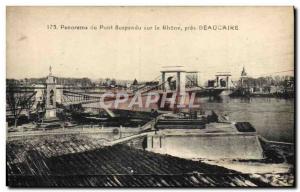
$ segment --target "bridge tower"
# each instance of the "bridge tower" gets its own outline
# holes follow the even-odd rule
[[[216,86],[219,88],[223,88],[230,89],[229,83],[230,85],[230,79],[231,75],[230,72],[222,72],[224,73],[220,73],[216,75]]]
[[[187,100],[186,95],[186,91],[185,87],[186,81],[186,70],[180,69],[179,68],[183,66],[170,66],[169,65],[170,69],[164,70],[161,71],[162,87],[163,92],[166,93],[168,93],[166,92],[172,93],[172,98],[173,94],[176,94],[175,103],[173,111],[175,113],[179,111],[178,107],[177,109],[177,104],[180,104],[181,100],[185,101]],[[169,76],[166,81],[166,74],[173,74],[173,76]],[[169,90],[167,90],[166,84],[169,83]],[[172,81],[172,80],[174,76],[175,81]]]
[[[56,86],[56,80],[54,76],[52,74],[52,68],[50,65],[49,70],[49,75],[47,76],[46,83],[46,106],[45,104],[46,111],[45,116],[45,120],[55,120],[57,119],[56,114],[56,91],[57,93]]]

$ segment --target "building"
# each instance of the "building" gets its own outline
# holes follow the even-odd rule
[[[247,87],[248,86],[247,83],[248,77],[247,73],[245,69],[245,68],[244,66],[241,73],[240,82],[241,87]]]

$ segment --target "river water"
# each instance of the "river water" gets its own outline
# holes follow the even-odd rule
[[[251,123],[256,129],[258,133],[264,137],[269,140],[287,142],[294,142],[294,99],[265,98],[249,98],[251,99],[239,98],[221,97],[216,99],[202,98],[196,98],[200,104],[202,109],[207,110],[214,110],[221,113],[228,115],[231,121],[246,121]]]

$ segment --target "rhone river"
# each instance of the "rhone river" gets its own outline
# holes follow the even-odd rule
[[[231,121],[248,121],[256,128],[257,132],[268,140],[288,142],[294,142],[294,99],[265,98],[252,98],[248,99],[242,98],[232,98],[224,96],[216,99],[202,98],[197,98],[198,102],[200,102],[201,108],[205,110],[214,110],[217,112],[224,113],[228,115]]]

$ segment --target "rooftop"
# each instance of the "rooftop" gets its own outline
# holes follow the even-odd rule
[[[252,178],[250,174],[245,174],[218,166],[204,163],[200,161],[195,161],[183,159],[166,155],[162,155],[134,148],[124,145],[117,145],[109,147],[102,147],[96,140],[92,140],[81,136],[63,137],[48,138],[36,140],[25,140],[17,142],[7,142],[7,185],[11,187],[22,187],[26,186],[43,187],[74,187],[85,186],[102,187],[106,186],[111,187],[171,187],[178,186],[182,187],[243,186],[268,186],[268,184],[260,179]]]

